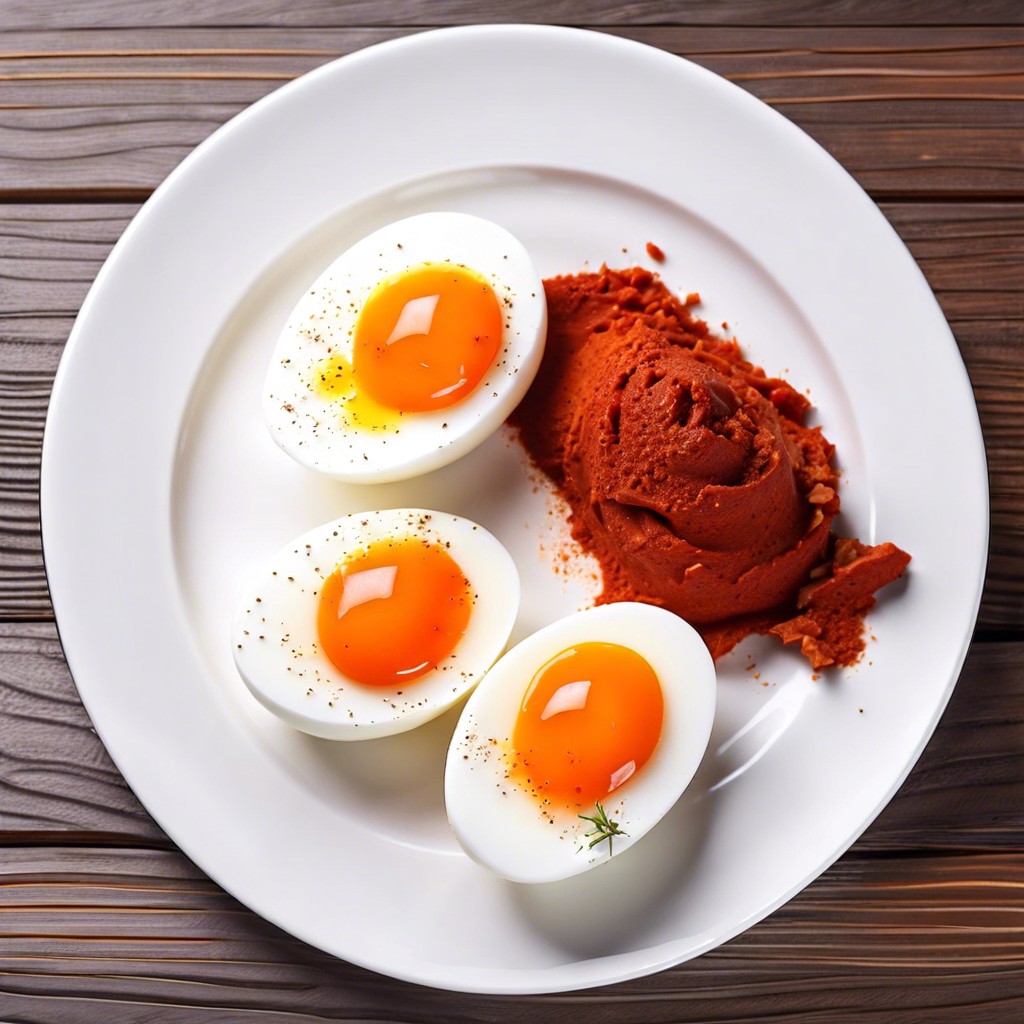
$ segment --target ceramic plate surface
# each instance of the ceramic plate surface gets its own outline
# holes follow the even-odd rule
[[[917,267],[880,213],[841,168],[801,131],[738,88],[672,55],[605,35],[551,28],[504,26],[435,31],[370,48],[319,69],[248,109],[205,142],[166,180],[122,236],[85,302],[58,372],[44,444],[41,507],[47,568],[62,641],[82,698],[117,765],[152,815],[191,858],[232,894],[292,934],[350,961],[426,985],[497,994],[568,990],[644,975],[707,951],[770,913],[830,865],[886,805],[930,737],[960,672],[979,604],[989,526],[984,450],[971,388],[953,338]],[[360,744],[331,743],[291,731],[254,702],[234,671],[228,643],[230,617],[254,567],[296,535],[346,512],[386,506],[434,507],[478,520],[507,545],[520,569],[525,597],[513,640],[588,603],[595,586],[582,557],[556,572],[568,541],[564,519],[503,432],[457,463],[417,480],[365,488],[318,479],[275,447],[261,418],[261,384],[272,347],[292,305],[335,255],[383,223],[431,209],[461,210],[496,220],[524,241],[543,275],[643,262],[648,240],[668,254],[659,271],[674,290],[701,293],[709,323],[727,322],[752,360],[809,392],[843,469],[843,531],[869,542],[891,540],[913,553],[910,573],[887,592],[868,621],[874,638],[861,665],[819,682],[793,652],[749,641],[722,662],[711,748],[685,797],[645,840],[589,874],[533,888],[500,881],[462,855],[445,822],[441,777],[453,713],[409,734]]]

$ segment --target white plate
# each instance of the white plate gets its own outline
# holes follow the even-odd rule
[[[643,975],[707,951],[772,912],[837,858],[889,801],[931,734],[961,669],[980,599],[988,525],[984,450],[969,383],[952,337],[919,271],[880,213],[838,165],[789,122],[718,77],[665,53],[603,35],[551,28],[498,26],[430,32],[365,50],[313,72],[247,110],[202,145],[160,187],[119,241],[83,306],[57,376],[43,450],[42,517],[49,582],[66,654],[84,702],[117,765],[150,812],[189,856],[232,894],[294,935],[346,959],[401,978],[452,989],[514,993],[572,989]],[[818,683],[794,653],[751,642],[722,662],[719,707],[709,754],[684,800],[646,840],[602,868],[562,883],[528,888],[498,881],[461,854],[444,821],[441,772],[452,715],[411,735],[345,746],[293,733],[254,704],[233,671],[227,640],[231,610],[253,565],[303,530],[346,511],[384,504],[431,505],[479,519],[511,548],[525,579],[519,637],[587,600],[586,573],[554,573],[565,529],[531,485],[518,450],[500,435],[460,462],[423,479],[367,490],[317,480],[274,447],[259,417],[263,366],[290,305],[333,255],[380,223],[432,208],[462,209],[502,222],[528,245],[544,275],[643,260],[648,239],[669,254],[662,271],[670,287],[704,293],[710,322],[728,321],[752,359],[809,390],[845,471],[843,528],[867,541],[893,540],[914,554],[907,582],[892,586],[869,621],[876,638],[861,666]]]

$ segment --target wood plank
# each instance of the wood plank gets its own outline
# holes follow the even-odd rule
[[[129,842],[170,844],[131,792],[105,751],[78,696],[53,624],[26,625],[0,628],[0,844],[25,841],[29,838],[58,833],[63,842]]]
[[[783,112],[812,135],[876,195],[892,197],[917,193],[1024,196],[1024,28],[912,27],[897,34],[877,28],[796,28],[648,27],[633,25],[608,30],[679,53],[731,80]],[[126,193],[151,190],[194,146],[230,117],[280,85],[330,59],[410,30],[373,28],[193,29],[65,32],[57,51],[51,34],[0,32],[0,79],[4,84],[0,117],[0,195],[25,197],[34,190]]]
[[[980,622],[983,629],[1017,631],[1024,625],[1024,309],[1020,301],[1020,283],[1024,278],[1024,203],[893,203],[882,208],[916,258],[950,322],[971,375],[987,443],[991,482],[992,524],[991,557]],[[38,465],[49,387],[74,316],[103,260],[137,208],[136,204],[62,205],[7,205],[0,209],[0,347],[6,369],[0,377],[0,462],[5,478],[0,494],[0,618],[42,618],[50,615],[38,533]]]
[[[73,320],[105,258],[139,206],[104,205],[90,208],[72,206],[59,208],[9,206],[0,208],[0,375],[0,616],[23,618],[52,618],[42,558],[39,519],[39,477],[43,431],[54,375]]]
[[[866,90],[889,93],[905,78],[907,93],[927,91],[935,97],[964,98],[963,92],[985,95],[1001,92],[1019,95],[1023,28],[1006,25],[995,27],[937,25],[906,28],[895,37],[891,28],[861,27],[842,30],[808,24],[795,28],[644,25],[634,24],[601,28],[596,31],[629,39],[697,61],[715,61],[715,72],[734,81],[792,82],[829,76],[862,79]],[[17,31],[0,24],[0,67],[6,82],[48,82],[66,78],[84,82],[105,76],[134,80],[204,77],[229,81],[263,77],[291,77],[316,66],[322,59],[333,59],[374,44],[427,30],[413,27],[261,28],[151,28],[75,30],[65,27],[60,33]],[[547,18],[547,23],[568,24]]]
[[[106,842],[168,844],[163,834],[143,810],[111,762],[80,703],[52,626],[47,624],[0,625],[0,838],[0,845],[45,835],[53,842]],[[946,714],[918,764],[893,801],[857,845],[858,852],[1024,846],[1024,760],[1018,755],[1024,742],[1024,643],[975,644]]]
[[[654,25],[703,25],[800,26],[826,23],[835,26],[879,25],[900,26],[933,25],[1021,25],[1022,12],[1014,0],[974,0],[969,6],[953,0],[893,4],[880,0],[691,0],[684,6],[670,0],[643,0],[629,4],[613,0],[592,0],[583,6],[570,0],[491,0],[486,4],[461,0],[437,0],[425,6],[420,0],[388,0],[387,22],[397,25],[450,25],[516,21],[587,25],[645,24]],[[284,6],[268,0],[239,0],[213,5],[194,0],[167,0],[146,10],[144,18],[132,0],[94,0],[90,4],[62,5],[56,0],[6,0],[6,23],[12,29],[46,29],[136,27],[143,21],[148,26],[314,26],[318,28],[379,24],[383,19],[379,0],[349,0],[343,5],[322,4],[314,0],[296,0]]]
[[[76,316],[95,277],[114,244],[138,209],[138,204],[121,205],[109,204],[88,206],[72,204],[52,207],[8,205],[0,208],[0,307],[0,315],[14,336],[18,337],[18,325],[26,320],[62,318],[61,328]],[[62,345],[66,335],[50,344]]]
[[[876,851],[930,847],[956,849],[980,846],[1024,849],[1024,759],[1019,755],[1024,747],[1024,645],[1015,643],[975,643],[941,722],[914,769],[897,794],[856,845],[857,851]]]
[[[1019,629],[1024,602],[1024,475],[1024,420],[1019,412],[1024,404],[1024,307],[1020,300],[1024,271],[1024,209],[1016,204],[947,204],[939,211],[928,204],[885,204],[882,208],[908,246],[937,297],[959,343],[973,386],[986,444],[990,483],[991,523],[990,560],[980,619],[981,628]]]
[[[14,851],[0,863],[0,1008],[6,1019],[58,1022],[131,1021],[187,1022],[243,1018],[277,1022],[394,1020],[401,1019],[421,1022],[505,1020],[575,1022],[584,1014],[619,1020],[641,1014],[647,1022],[792,1022],[856,1020],[877,1024],[1009,1022],[1024,1012],[1024,971],[1019,922],[1024,906],[1024,854],[933,856],[912,859],[847,856],[779,911],[741,936],[698,959],[647,978],[575,994],[519,998],[445,993],[396,982],[337,960],[294,939],[245,910],[174,852],[40,847],[30,851]]]
[[[42,429],[52,385],[52,371],[22,373],[6,369],[0,372],[0,607],[18,617],[50,616],[49,599],[41,551],[38,498]],[[7,347],[0,343],[0,359]]]

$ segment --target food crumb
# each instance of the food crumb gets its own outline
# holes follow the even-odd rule
[[[665,254],[663,250],[653,242],[648,241],[646,244],[646,251],[649,257],[659,263],[663,262],[665,259]]]

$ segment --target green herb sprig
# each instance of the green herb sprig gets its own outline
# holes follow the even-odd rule
[[[627,836],[616,821],[610,819],[599,801],[597,801],[594,815],[579,814],[578,817],[591,823],[594,827],[584,833],[585,838],[591,838],[587,848],[592,850],[601,843],[607,841],[609,858],[612,854],[612,843],[613,837],[618,835]]]

